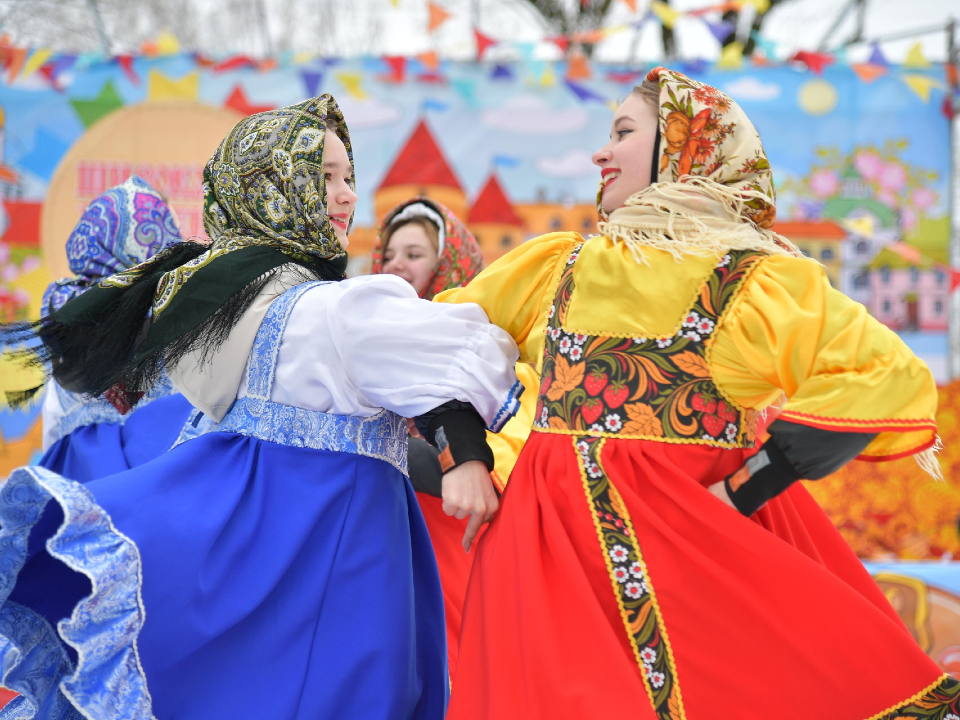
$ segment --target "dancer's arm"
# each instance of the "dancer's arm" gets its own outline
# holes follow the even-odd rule
[[[831,287],[821,267],[813,261],[778,256],[765,259],[749,277],[736,301],[719,326],[710,355],[711,372],[719,388],[744,407],[761,409],[785,392],[788,400],[778,420],[771,427],[771,439],[777,448],[771,455],[792,459],[794,479],[784,472],[748,502],[744,495],[742,506],[746,510],[780,492],[795,479],[838,468],[853,456],[868,460],[887,460],[921,452],[931,447],[936,439],[935,413],[938,394],[931,373],[898,336],[869,315],[865,308]],[[827,440],[839,432],[848,436]],[[826,455],[818,460],[812,452]]]

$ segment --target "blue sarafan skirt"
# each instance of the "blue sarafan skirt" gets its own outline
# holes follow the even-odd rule
[[[107,422],[94,423],[77,428],[51,445],[38,464],[67,478],[83,483],[98,478],[122,472],[150,461],[170,449],[177,440],[192,409],[188,401],[179,393],[153,400],[141,409],[135,409],[124,424]]]
[[[448,693],[442,593],[432,547],[411,486],[403,473],[385,460],[351,453],[285,445],[231,432],[212,432],[180,445],[141,467],[80,484],[41,467],[17,469],[0,489],[0,655],[5,658],[2,684],[20,693],[0,717],[211,720],[216,718],[442,720]]]

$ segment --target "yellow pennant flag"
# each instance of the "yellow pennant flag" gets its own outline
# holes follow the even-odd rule
[[[400,6],[399,5],[400,0],[389,0],[391,1],[391,5],[395,8]]]
[[[744,44],[738,41],[734,41],[723,48],[720,58],[715,67],[725,69],[737,69],[742,68]]]
[[[743,0],[742,5],[751,5],[755,8],[756,12],[761,14],[767,12],[770,7],[770,0]]]
[[[175,80],[159,71],[151,69],[148,76],[148,84],[147,101],[181,100],[197,100],[199,87],[199,73],[194,71],[177,80]]]
[[[358,72],[341,72],[336,74],[336,77],[350,96],[358,100],[363,100],[367,98],[368,94],[362,87],[362,74]]]
[[[930,67],[930,63],[923,53],[921,43],[918,42],[913,45],[907,54],[902,67],[909,68],[926,68]]]
[[[553,63],[548,62],[545,67],[540,79],[540,86],[546,88],[553,87],[556,83],[556,76],[554,70]]]
[[[665,3],[660,0],[652,0],[650,7],[651,12],[658,18],[665,27],[672,29],[676,21],[682,14],[675,10]]]
[[[925,103],[930,101],[930,93],[933,88],[942,88],[943,84],[935,78],[920,74],[904,73],[901,78]]]
[[[53,56],[53,51],[49,49],[41,48],[32,52],[24,64],[21,76],[23,78],[27,78],[46,63]]]
[[[160,55],[171,55],[180,52],[180,45],[177,37],[168,31],[164,30],[158,36],[155,42],[157,50]]]

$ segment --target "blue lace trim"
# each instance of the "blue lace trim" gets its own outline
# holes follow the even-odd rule
[[[238,400],[220,423],[213,427],[212,431],[236,433],[283,445],[356,454],[383,460],[407,476],[407,423],[405,418],[387,410],[370,417],[341,416],[298,408],[247,396]]]
[[[3,685],[16,682],[16,676],[31,676],[35,672],[50,674],[50,685],[36,684],[28,690],[36,695],[28,700],[37,708],[53,702],[50,695],[56,688],[84,718],[122,718],[126,720],[154,720],[151,699],[135,643],[146,617],[140,593],[142,584],[140,555],[136,545],[115,528],[110,518],[83,486],[38,466],[16,469],[0,488],[0,601],[7,607],[7,599],[25,562],[28,536],[50,498],[62,507],[65,519],[55,535],[47,541],[48,554],[91,579],[92,593],[77,604],[71,616],[58,624],[59,637],[78,652],[78,664],[68,676],[55,655],[20,651],[22,640],[0,622],[0,649],[3,653]],[[40,715],[44,718],[67,718],[71,715]],[[10,712],[23,712],[23,702]],[[0,714],[5,719],[21,716]]]
[[[507,398],[497,413],[493,421],[487,428],[491,432],[496,433],[500,432],[507,422],[514,417],[520,408],[520,398],[524,392],[525,388],[521,382],[517,380],[510,390]]]
[[[52,627],[43,617],[26,607],[7,601],[0,608],[0,657],[4,658],[4,666],[10,668],[3,678],[4,686],[20,694],[0,711],[0,720],[11,720],[23,718],[58,720],[82,720],[82,716],[70,703],[59,689],[61,679],[75,671]]]
[[[104,423],[123,424],[132,413],[157,399],[176,392],[169,378],[164,374],[155,386],[141,398],[133,410],[122,416],[112,404],[102,398],[93,398],[66,390],[54,382],[54,387],[64,413],[57,425],[57,440],[61,439],[81,427],[93,424]]]

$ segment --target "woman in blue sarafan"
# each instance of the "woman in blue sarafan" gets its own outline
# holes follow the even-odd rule
[[[384,274],[345,280],[347,233],[355,203],[352,157],[346,123],[332,96],[324,95],[293,106],[247,117],[228,135],[204,170],[204,221],[212,246],[184,242],[72,299],[39,328],[57,379],[79,391],[98,394],[113,386],[133,393],[151,385],[164,370],[210,429],[140,467],[81,485],[43,468],[17,469],[0,489],[0,649],[5,685],[21,694],[0,717],[196,720],[223,718],[442,720],[448,695],[443,600],[430,539],[406,473],[407,417],[442,449],[444,499],[449,511],[470,519],[469,535],[496,510],[497,498],[487,488],[492,459],[484,429],[499,430],[518,408],[517,345],[476,306],[423,303],[405,280]]]
[[[104,396],[93,398],[66,390],[54,380],[48,381],[42,409],[44,455],[38,465],[80,482],[117,473],[141,464],[168,450],[179,437],[191,408],[187,400],[175,392],[165,376],[143,396],[132,410],[125,398],[108,391]],[[66,254],[73,276],[52,282],[44,294],[42,305],[44,315],[52,315],[68,301],[95,285],[103,278],[134,267],[182,240],[176,216],[160,194],[138,176],[132,176],[124,182],[106,191],[89,204],[67,241]]]

